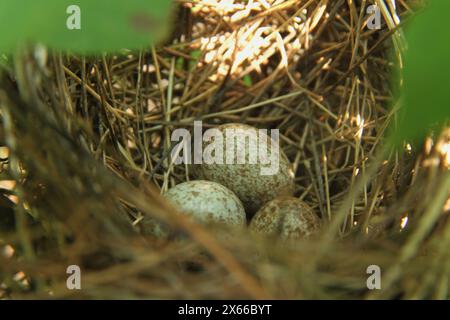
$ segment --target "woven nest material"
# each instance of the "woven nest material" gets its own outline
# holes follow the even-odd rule
[[[366,8],[371,1],[289,0],[220,1],[216,0],[179,1],[173,34],[165,43],[147,50],[95,57],[72,56],[32,46],[14,56],[14,69],[2,71],[0,88],[1,136],[0,297],[7,298],[264,298],[313,299],[380,298],[449,298],[450,243],[449,196],[450,132],[429,139],[417,149],[406,143],[403,151],[386,150],[383,143],[386,130],[395,119],[389,76],[400,55],[402,37],[395,25],[413,13],[407,1],[374,1],[381,7],[383,25],[379,31],[367,28]],[[256,127],[280,130],[282,149],[293,164],[296,186],[295,195],[309,204],[324,223],[318,236],[293,242],[257,237],[242,229],[224,242],[219,229],[205,228],[176,213],[159,194],[190,177],[189,166],[172,164],[170,133],[177,128],[192,128],[194,120],[201,120],[205,128],[232,122],[246,123]],[[142,220],[147,215],[189,237],[163,240],[142,234]],[[78,265],[82,270],[82,290],[66,289],[68,265]],[[377,265],[382,270],[382,290],[367,289],[367,267]]]

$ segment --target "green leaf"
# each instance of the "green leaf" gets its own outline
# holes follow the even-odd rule
[[[401,94],[402,103],[399,115],[399,120],[397,130],[391,132],[391,139],[396,145],[405,139],[415,143],[421,142],[432,129],[439,130],[450,118],[450,35],[448,31],[448,16],[450,12],[450,1],[433,0],[425,10],[416,16],[406,30],[407,50],[404,56],[403,87]]]
[[[243,80],[244,85],[248,87],[251,87],[253,83],[251,76],[247,74],[247,75],[244,76],[242,80]]]
[[[194,60],[190,60],[189,63],[189,70],[192,71],[196,66],[200,57],[201,57],[202,52],[199,50],[194,50],[192,51],[191,51],[190,55]]]
[[[167,32],[172,0],[47,0],[1,0],[0,5],[0,51],[12,52],[19,46],[29,42],[39,42],[56,49],[69,50],[75,53],[87,53],[114,52],[124,48],[131,49],[136,49],[147,46],[162,39]],[[74,5],[79,7],[80,29],[68,29],[67,22],[77,21],[77,12],[67,8]]]
[[[184,68],[184,62],[185,62],[184,58],[180,57],[179,56],[176,60],[175,68],[178,70],[183,70]]]

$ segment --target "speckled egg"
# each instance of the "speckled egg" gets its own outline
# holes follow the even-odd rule
[[[294,197],[279,197],[265,204],[255,215],[251,221],[250,226],[250,230],[272,236],[278,236],[283,239],[296,239],[305,238],[317,232],[320,226],[320,219],[314,212],[311,207],[304,202]]]
[[[197,180],[181,183],[167,191],[164,196],[171,204],[181,212],[191,215],[199,221],[204,223],[215,222],[224,223],[229,225],[242,226],[246,225],[246,217],[244,208],[241,202],[235,194],[224,186],[212,181]]]
[[[219,126],[215,131],[210,141],[203,143],[203,164],[195,165],[193,169],[194,175],[198,178],[218,182],[233,191],[242,202],[249,216],[253,215],[263,204],[281,195],[289,196],[293,194],[294,188],[294,175],[291,164],[280,148],[271,139],[269,130],[265,133],[249,125],[231,123]],[[222,149],[217,148],[217,134],[222,141]],[[266,141],[266,151],[260,148],[260,141]],[[251,144],[248,137],[256,137]],[[209,152],[208,148],[213,149],[220,149]],[[234,130],[235,136],[228,133]],[[227,153],[231,154],[227,160]],[[208,160],[208,153],[212,160]],[[217,159],[222,159],[221,164]]]
[[[145,216],[139,223],[138,225],[137,225],[141,233],[146,236],[150,236],[154,237],[158,239],[168,239],[170,235],[170,229],[168,228],[157,220],[151,217],[147,216]]]

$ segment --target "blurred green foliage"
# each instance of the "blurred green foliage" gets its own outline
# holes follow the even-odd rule
[[[243,80],[244,85],[248,87],[251,87],[253,83],[251,76],[247,74],[247,75],[244,76],[242,80]]]
[[[0,51],[11,52],[24,43],[37,42],[47,45],[52,48],[71,51],[75,53],[93,53],[117,51],[124,48],[129,49],[136,49],[147,46],[162,39],[168,31],[172,0],[32,0],[1,0],[0,5]],[[80,14],[81,29],[67,29],[67,20],[73,22],[76,17],[77,11],[67,9],[74,5],[78,6]]]
[[[450,35],[449,31],[450,17],[450,0],[435,0],[430,2],[429,6],[415,16],[406,29],[407,50],[404,55],[404,67],[402,72],[403,80],[403,85],[400,92],[401,104],[397,126],[391,133],[391,141],[398,144],[405,140],[415,143],[420,143],[431,130],[440,130],[450,118]]]

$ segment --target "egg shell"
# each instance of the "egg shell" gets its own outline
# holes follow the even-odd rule
[[[198,180],[181,183],[167,191],[164,196],[171,204],[181,212],[191,215],[200,222],[206,223],[215,222],[224,223],[229,225],[242,226],[246,225],[246,216],[244,208],[241,202],[233,192],[218,183],[211,181]]]
[[[161,223],[157,220],[151,217],[145,216],[142,220],[138,225],[140,227],[140,231],[143,235],[150,236],[154,237],[158,239],[168,239],[170,235],[170,229],[163,224]]]
[[[217,182],[225,186],[235,193],[242,202],[248,215],[251,216],[265,203],[281,195],[288,196],[292,195],[294,191],[294,175],[291,164],[288,159],[280,148],[274,148],[274,152],[278,153],[278,172],[272,175],[265,175],[261,174],[262,167],[269,168],[271,164],[266,164],[270,159],[270,152],[273,142],[269,135],[262,133],[256,128],[248,125],[232,123],[219,126],[217,129],[222,133],[223,141],[223,164],[218,164],[214,163],[210,164],[204,163],[200,165],[195,165],[193,169],[194,176],[198,178]],[[255,134],[258,140],[257,146],[248,143],[248,139],[228,141],[226,131],[228,129],[256,130]],[[227,143],[234,143],[235,150],[240,150],[245,152],[245,164],[238,164],[236,160],[231,164],[226,164],[226,149]],[[266,156],[261,159],[259,158],[258,147],[260,139],[266,139],[268,152]],[[249,163],[249,155],[253,153],[258,156],[256,163]],[[210,142],[203,142],[203,151],[207,147]]]
[[[265,204],[255,215],[251,221],[250,226],[251,231],[265,234],[271,236],[278,236],[283,239],[295,239],[306,238],[317,232],[320,227],[320,218],[316,215],[311,207],[304,202],[294,197],[279,197]]]

